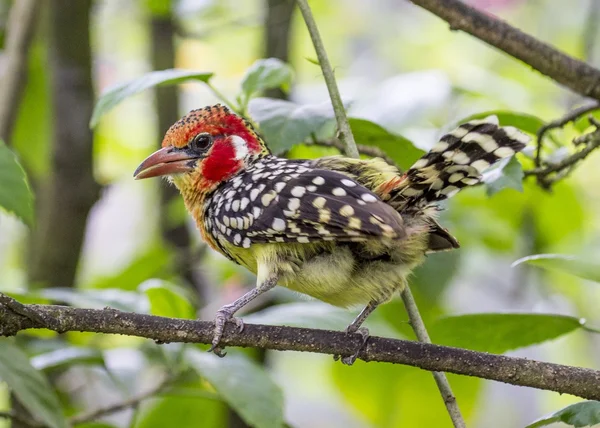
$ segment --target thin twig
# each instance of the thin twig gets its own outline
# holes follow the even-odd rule
[[[302,14],[311,37],[323,74],[333,107],[338,127],[339,138],[345,146],[345,151],[348,156],[358,158],[359,155],[353,135],[348,122],[344,106],[335,78],[333,70],[330,63],[316,24],[307,0],[296,0],[299,8]]]
[[[6,141],[10,138],[17,117],[18,109],[27,77],[27,62],[29,49],[34,32],[36,19],[41,5],[37,0],[20,0],[13,3],[8,19],[6,46],[4,55],[5,59],[3,66],[4,70],[1,77],[0,94],[0,137]]]
[[[459,0],[409,0],[413,3],[429,11],[449,23],[452,30],[461,30],[522,61],[538,71],[577,93],[600,100],[600,70],[582,61],[578,60],[527,34],[488,13],[481,12]]]
[[[160,393],[172,383],[173,377],[168,376],[157,385],[148,391],[115,404],[105,407],[76,415],[70,418],[69,422],[73,425],[79,424],[96,420],[100,418],[138,405],[143,401]]]
[[[455,427],[462,428],[466,428],[466,425],[450,386],[444,373],[433,370],[432,374],[434,378]],[[420,316],[418,308],[411,292],[405,292],[410,287],[407,285],[405,289],[401,294],[402,299],[410,318],[411,325],[419,341],[425,343],[431,343],[430,337]],[[414,321],[415,313],[418,318],[416,324]]]
[[[331,99],[339,130],[339,138],[344,145],[346,154],[351,157],[358,158],[359,152],[347,118],[344,106],[338,89],[333,71],[329,62],[325,48],[320,37],[318,29],[309,6],[307,0],[296,0],[312,39]],[[434,377],[454,426],[460,428],[465,427],[465,423],[446,376],[442,373],[435,373]],[[411,289],[407,285],[402,292],[405,303],[412,300],[412,305],[405,304],[412,326],[421,342],[430,343],[427,331],[421,316],[412,296]]]
[[[373,157],[378,157],[384,159],[388,164],[396,166],[395,161],[388,156],[383,150],[377,147],[358,144],[357,143],[357,147],[359,154],[368,156]],[[343,152],[345,151],[345,147],[340,141],[336,140],[314,140],[303,143],[306,145],[309,145],[325,147],[331,147]]]
[[[537,361],[523,358],[511,357],[405,340],[388,339],[372,336],[358,357],[363,360],[409,365],[431,371],[442,371],[494,380],[511,384],[571,394],[592,400],[600,400],[600,371]],[[147,338],[161,343],[180,342],[209,344],[213,339],[214,322],[167,318],[142,314],[122,312],[114,309],[94,310],[52,305],[25,305],[29,310],[37,312],[41,320],[55,319],[57,326],[50,323],[40,324],[5,307],[0,304],[0,336],[9,336],[27,328],[48,328],[55,331],[76,331],[127,335]],[[348,337],[345,332],[278,326],[246,324],[243,332],[238,332],[236,327],[228,323],[222,341],[223,346],[255,347],[265,349],[298,351],[337,355],[351,355],[362,343],[362,337]]]
[[[576,120],[582,116],[595,110],[600,109],[600,103],[593,103],[595,104],[581,106],[571,111],[562,117],[546,124],[539,129],[537,133],[537,147],[535,159],[535,164],[538,169],[541,165],[541,155],[544,137],[547,132],[553,129],[560,128],[571,122]]]
[[[544,188],[548,188],[559,179],[566,176],[578,162],[586,158],[586,157],[600,146],[600,129],[591,133],[582,135],[575,140],[575,144],[585,144],[585,148],[567,157],[560,162],[543,167],[524,171],[525,176],[536,176],[539,182]],[[553,174],[557,175],[552,178],[548,177]]]
[[[17,413],[13,411],[0,411],[0,419],[8,419],[19,423],[22,425],[32,428],[43,428],[44,424],[36,420],[31,419]]]

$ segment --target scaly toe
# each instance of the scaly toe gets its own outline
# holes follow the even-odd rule
[[[236,325],[236,326],[238,333],[241,333],[243,331],[244,327],[244,322],[241,318],[233,317],[229,319],[230,322],[234,322]]]
[[[364,349],[370,336],[369,330],[364,327],[353,329],[349,326],[346,330],[346,334],[350,335],[351,334],[359,334],[362,338],[362,342],[355,353],[350,356],[342,357],[339,355],[334,355],[334,361],[341,359],[342,363],[349,366],[353,365],[361,351]]]
[[[208,350],[207,352],[211,352],[218,356],[218,357],[223,358],[228,353],[224,351],[223,350],[223,349],[218,346],[212,345]]]

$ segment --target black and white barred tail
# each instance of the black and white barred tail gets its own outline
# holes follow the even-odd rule
[[[500,127],[496,116],[491,116],[481,120],[476,120],[465,123],[442,137],[438,143],[426,154],[419,159],[405,174],[405,178],[396,189],[392,198],[397,201],[402,200],[405,207],[414,206],[424,206],[450,197],[465,187],[477,184],[481,181],[481,173],[493,164],[501,159],[509,157],[522,150],[529,141],[529,137],[514,127]]]

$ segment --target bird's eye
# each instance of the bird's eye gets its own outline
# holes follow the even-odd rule
[[[209,148],[212,143],[212,136],[207,133],[200,133],[193,138],[189,144],[189,145],[192,150],[201,152],[205,151]]]

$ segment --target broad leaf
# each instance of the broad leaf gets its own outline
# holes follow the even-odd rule
[[[417,160],[422,156],[425,152],[418,148],[409,140],[399,135],[390,132],[381,126],[368,120],[355,118],[350,118],[349,122],[357,144],[377,147],[384,151],[398,166],[404,170],[408,169]]]
[[[536,134],[541,127],[545,125],[545,122],[541,119],[535,116],[523,113],[498,110],[500,111],[489,111],[475,114],[461,120],[460,123],[463,123],[472,120],[482,119],[494,115],[498,117],[499,123],[503,126],[512,126],[531,134]]]
[[[264,368],[260,367],[243,355],[231,352],[227,357],[222,359],[213,354],[190,348],[186,353],[186,358],[191,367],[195,369],[199,375],[208,381],[225,401],[233,408],[248,425],[258,428],[279,428],[283,426],[283,394],[281,390],[268,375]]]
[[[539,419],[526,427],[527,428],[536,428],[552,424],[559,422],[576,427],[580,427],[595,426],[600,423],[600,402],[596,401],[584,401],[566,407],[548,416]]]
[[[336,330],[344,330],[352,321],[358,313],[359,310],[349,310],[338,308],[324,303],[313,301],[315,302],[303,302],[289,303],[276,305],[243,317],[245,322],[258,324],[277,325]],[[387,337],[399,337],[398,333],[379,317],[376,312],[365,322],[365,326],[369,328],[371,334]]]
[[[514,267],[522,263],[526,263],[549,270],[567,273],[577,276],[584,279],[600,282],[600,266],[597,261],[584,259],[573,255],[551,254],[540,254],[525,257],[517,260],[511,265]]]
[[[520,163],[514,156],[502,160],[495,166],[491,168],[483,174],[483,182],[485,183],[488,196],[492,196],[501,190],[506,188],[510,188],[523,192],[523,183],[524,173]]]
[[[104,289],[117,288],[123,290],[132,291],[137,289],[140,284],[149,278],[157,278],[164,279],[168,277],[172,274],[172,270],[174,254],[163,247],[158,246],[150,248],[132,261],[122,270],[112,275],[102,276],[85,285],[83,288],[100,289]]]
[[[46,298],[59,302],[64,302],[76,307],[91,308],[101,309],[108,306],[115,309],[132,312],[146,312],[147,306],[145,299],[140,299],[139,293],[130,292],[119,289],[87,290],[80,290],[69,288],[48,288],[40,291],[40,295]]]
[[[241,86],[243,91],[244,107],[251,97],[267,89],[278,88],[286,89],[290,86],[293,76],[293,72],[290,66],[284,62],[276,58],[259,59],[247,70],[245,75],[242,80]]]
[[[176,387],[172,388],[168,396],[158,397],[146,401],[139,411],[140,413],[133,428],[163,428],[167,427],[188,428],[221,428],[227,426],[228,410],[225,404],[218,400],[207,398],[206,390],[202,388],[198,380],[195,388],[191,384],[183,391]]]
[[[329,360],[330,373],[336,386],[336,391],[352,409],[360,414],[365,421],[362,425],[372,427],[450,427],[447,411],[443,401],[439,399],[439,393],[429,372],[406,366],[365,363],[359,360],[351,367]],[[467,420],[477,411],[478,401],[483,383],[480,379],[463,376],[456,376],[449,374],[448,378],[454,393],[459,401],[461,411]],[[304,370],[311,372],[305,376],[310,377],[313,371],[320,371],[320,367],[309,366]],[[315,376],[315,381],[320,382],[322,377]],[[438,399],[431,399],[437,395]]]
[[[152,87],[164,85],[173,85],[182,83],[191,80],[199,81],[207,83],[213,75],[213,73],[179,69],[166,69],[168,70],[154,71],[130,81],[116,86],[106,91],[100,98],[96,104],[90,122],[90,128],[94,128],[98,123],[101,117],[124,100],[129,97]]]
[[[52,351],[36,355],[30,360],[33,367],[39,370],[52,370],[65,368],[77,364],[104,365],[104,360],[102,352],[98,350],[90,348],[74,347],[65,347]]]
[[[319,104],[301,105],[292,102],[267,98],[255,98],[249,104],[249,110],[251,117],[260,125],[260,130],[272,151],[276,154],[282,153],[296,144],[303,142],[312,134],[316,133],[327,124],[334,122],[334,112],[329,102]]]
[[[30,364],[28,356],[10,339],[0,337],[0,379],[4,381],[27,410],[31,413],[34,418],[43,422],[51,428],[67,428],[67,422],[62,411],[62,407],[54,391],[45,376]]]
[[[168,282],[154,279],[147,281],[140,285],[139,291],[146,294],[149,300],[150,306],[150,314],[160,316],[175,318],[182,318],[195,319],[196,317],[194,306],[190,302],[190,298],[184,289]]]
[[[21,166],[17,158],[0,139],[0,207],[12,213],[22,220],[31,227],[34,214],[33,207],[33,196],[31,192],[25,171]]]
[[[439,319],[430,327],[430,334],[434,343],[444,345],[500,354],[512,350],[536,344],[553,339],[582,327],[581,321],[574,317],[546,314],[492,313],[481,313],[447,317]]]

